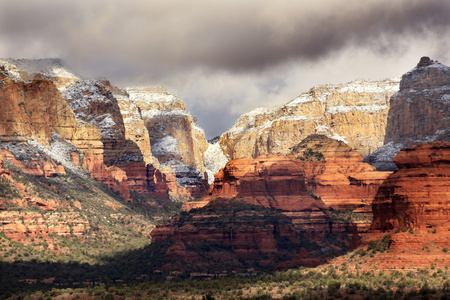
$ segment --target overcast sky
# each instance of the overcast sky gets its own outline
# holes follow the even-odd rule
[[[222,1],[200,0],[94,0],[65,1],[61,0],[0,0],[0,57],[25,58],[59,57],[81,74],[96,78],[106,78],[119,87],[142,85],[162,86],[182,99],[204,129],[208,138],[218,135],[230,128],[240,115],[256,107],[283,104],[315,85],[330,83],[343,83],[359,78],[377,80],[400,75],[412,69],[423,55],[450,66],[450,0],[316,0],[312,1],[264,0],[232,0]]]

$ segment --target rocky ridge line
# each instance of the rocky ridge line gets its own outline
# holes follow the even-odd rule
[[[313,88],[286,104],[278,107],[268,108],[259,108],[241,116],[232,128],[220,136],[220,143],[226,155],[232,159],[257,156],[277,153],[290,154],[290,149],[311,134],[322,134],[343,141],[363,155],[372,152],[383,145],[389,105],[388,98],[398,90],[399,79],[394,78],[378,82],[370,82],[362,80],[357,80],[347,84],[319,86]]]
[[[450,68],[442,64],[427,57],[422,57],[416,67],[403,75],[400,84],[400,90],[391,97],[390,102],[390,107],[386,127],[385,145],[367,157],[367,161],[382,170],[395,170],[396,166],[391,162],[401,148],[428,142],[437,141],[450,141]]]

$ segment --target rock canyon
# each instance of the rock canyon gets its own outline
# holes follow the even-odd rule
[[[0,225],[0,231],[9,248],[27,245],[27,257],[35,259],[33,250],[52,253],[44,259],[56,261],[60,256],[69,261],[77,254],[89,263],[99,263],[101,248],[108,249],[108,255],[126,250],[130,243],[144,255],[151,274],[211,272],[220,268],[227,272],[267,271],[300,266],[315,266],[389,235],[388,250],[414,266],[409,247],[434,247],[441,250],[450,247],[449,209],[450,171],[450,68],[423,56],[415,68],[400,77],[379,81],[358,80],[343,84],[316,86],[287,103],[277,107],[256,109],[241,116],[234,125],[214,142],[208,142],[202,129],[181,99],[160,87],[116,87],[106,80],[92,80],[74,74],[59,60],[0,60]],[[12,251],[4,250],[5,260],[16,261]],[[439,253],[439,259],[449,260],[444,254]],[[381,267],[388,263],[373,262]]]

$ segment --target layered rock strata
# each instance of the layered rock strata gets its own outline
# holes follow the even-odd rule
[[[401,150],[394,160],[399,170],[388,177],[379,189],[372,205],[374,217],[372,229],[384,231],[395,229],[412,228],[416,230],[434,230],[438,232],[448,232],[450,228],[450,142],[434,142],[417,145]]]
[[[310,231],[296,219],[295,212],[278,211],[267,207],[247,203],[245,199],[233,199],[215,198],[204,207],[181,213],[178,217],[172,218],[171,222],[163,226],[157,226],[152,233],[152,242],[155,246],[165,250],[161,262],[163,270],[174,270],[185,272],[201,271],[206,272],[213,272],[218,269],[229,271],[248,272],[248,270],[274,270],[280,268],[299,266],[314,266],[324,262],[332,255],[340,254],[347,249],[343,244],[348,243],[348,239],[342,240],[342,232],[314,236],[318,231]],[[307,225],[311,228],[311,222]]]
[[[150,164],[159,169],[159,163],[157,159],[152,156],[150,140],[149,134],[142,118],[141,112],[139,108],[126,92],[126,91],[113,86],[107,80],[102,82],[113,94],[114,98],[116,98],[122,116],[125,129],[125,138],[135,142],[141,151],[143,159],[146,164]]]
[[[10,59],[0,59],[0,64],[8,67],[15,79],[19,79],[22,81],[29,82],[38,79],[46,79],[53,82],[58,88],[62,88],[73,82],[80,80],[80,77],[67,69],[61,59],[50,58],[48,59]]]
[[[386,170],[395,170],[396,168],[392,160],[402,147],[407,147],[422,143],[436,141],[450,141],[450,68],[442,64],[427,57],[422,57],[416,67],[402,76],[400,84],[400,90],[391,97],[390,102],[390,107],[386,127],[386,134],[384,142],[384,146],[367,158],[369,162],[378,168]]]
[[[378,172],[369,164],[363,162],[363,156],[343,142],[320,135],[312,135],[303,140],[301,143],[292,148],[292,152],[301,162],[301,167],[305,171],[307,186],[314,194],[320,197],[329,206],[335,209],[346,209],[353,210],[358,209],[370,213],[370,208],[374,197],[379,187],[392,172]]]
[[[359,232],[366,232],[372,221],[371,203],[380,185],[392,172],[376,172],[373,166],[363,162],[363,157],[343,142],[332,139],[322,135],[312,135],[291,149],[292,156],[273,156],[239,159],[229,162],[216,176],[214,184],[208,196],[200,201],[188,202],[183,205],[183,209],[188,210],[208,205],[208,200],[217,197],[243,199],[247,202],[291,212],[286,214],[294,215],[293,211],[298,211],[314,197],[321,200],[311,202],[316,205],[322,202],[336,211],[345,211],[357,220],[352,220],[357,223]],[[319,218],[313,222],[316,229],[318,223],[326,224],[325,218]],[[308,227],[309,220],[301,220],[297,218],[296,222],[303,223],[302,227]]]
[[[31,139],[50,148],[56,139],[67,144],[73,144],[77,150],[63,153],[70,156],[74,163],[89,171],[92,177],[107,184],[112,188],[121,192],[127,200],[131,200],[129,188],[139,192],[154,195],[168,199],[168,189],[165,176],[152,166],[147,166],[147,162],[158,162],[151,156],[149,143],[147,149],[144,144],[148,141],[148,133],[142,130],[141,141],[138,134],[139,129],[131,129],[127,135],[118,102],[113,93],[120,94],[120,90],[114,88],[108,83],[89,80],[79,80],[66,71],[58,64],[52,65],[53,61],[22,61],[17,65],[1,60],[0,75],[2,86],[0,93],[0,100],[4,109],[0,115],[2,119],[0,126],[0,137],[2,142],[25,142]],[[59,80],[59,90],[56,84],[58,76],[67,74],[69,80]],[[136,117],[137,108],[130,105],[132,117]]]
[[[164,255],[164,265],[168,270],[181,264],[188,271],[199,267],[210,268],[214,263],[239,268],[243,260],[252,266],[263,266],[274,269],[284,266],[312,265],[325,261],[330,254],[341,253],[353,245],[351,239],[357,240],[358,233],[356,225],[334,218],[327,205],[319,198],[314,196],[308,189],[301,161],[293,156],[272,156],[260,156],[256,159],[246,158],[230,161],[217,175],[208,196],[199,201],[186,203],[183,209],[190,209],[173,218],[169,224],[157,227],[152,233],[152,241],[170,244]]]
[[[158,226],[152,233],[152,243],[164,242],[168,240],[173,241],[163,256],[163,268],[167,270],[188,271],[200,271],[204,272],[218,270],[234,271],[238,270],[242,271],[250,267],[276,268],[277,262],[295,259],[299,250],[306,246],[302,244],[294,229],[291,219],[278,212],[259,206],[250,205],[244,202],[221,199],[216,199],[203,208],[182,214],[178,217],[172,219],[170,223],[164,226]],[[319,258],[313,259],[306,250],[302,257],[310,266],[316,264],[325,258]],[[317,246],[312,251],[320,252]]]
[[[290,154],[290,149],[311,134],[321,134],[345,141],[352,148],[364,155],[372,152],[383,145],[390,96],[398,90],[398,80],[397,78],[379,82],[370,82],[359,80],[341,85],[331,85],[314,87],[285,105],[278,107],[257,109],[241,116],[232,128],[221,136],[220,141],[225,153],[231,159],[247,157],[255,157],[273,153]]]
[[[2,142],[22,142],[32,138],[44,144],[49,144],[51,137],[51,132],[54,131],[68,139],[72,139],[77,129],[75,115],[71,109],[64,100],[55,85],[51,81],[43,79],[37,79],[30,82],[24,82],[15,76],[12,66],[2,65],[0,68],[0,98],[2,110],[0,112],[0,138]]]
[[[187,110],[183,102],[175,96],[160,88],[129,88],[127,91],[132,99],[140,109],[146,127],[150,136],[151,147],[153,156],[157,158],[163,170],[168,167],[176,174],[176,179],[179,184],[187,189],[194,198],[204,196],[209,187],[204,162],[204,154],[209,145],[205,137],[204,132],[197,124],[196,118],[191,115]]]

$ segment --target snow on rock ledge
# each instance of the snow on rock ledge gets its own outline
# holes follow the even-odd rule
[[[372,81],[358,80],[345,84],[317,86],[302,94],[285,105],[271,108],[259,108],[241,116],[232,128],[221,136],[220,143],[226,155],[233,159],[280,153],[281,154],[290,154],[291,148],[311,134],[321,134],[341,140],[363,155],[371,152],[383,145],[390,96],[398,90],[400,78],[394,78],[381,81]]]
[[[149,133],[152,153],[158,160],[162,168],[170,167],[175,174],[177,183],[186,188],[190,191],[193,197],[200,197],[207,193],[208,186],[205,175],[205,152],[209,145],[205,137],[204,131],[197,124],[197,119],[188,112],[184,103],[179,98],[160,88],[144,88],[127,88],[126,91],[139,108],[146,127]]]

